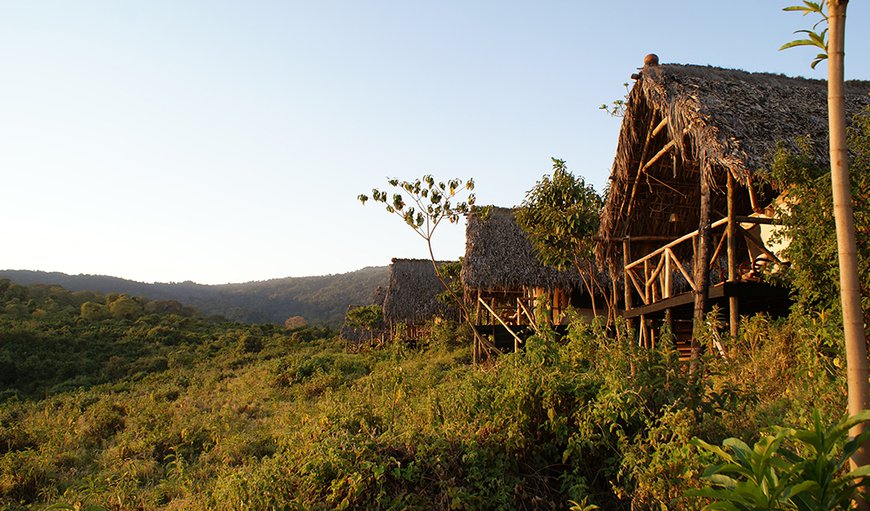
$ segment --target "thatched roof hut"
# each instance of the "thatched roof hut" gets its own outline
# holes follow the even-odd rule
[[[809,141],[812,153],[820,163],[827,163],[827,86],[825,81],[691,65],[646,65],[629,95],[600,229],[600,237],[611,240],[624,237],[676,237],[699,228],[699,172],[711,186],[711,215],[722,218],[728,208],[724,191],[728,173],[732,174],[738,187],[762,189],[758,174],[769,168],[776,148],[782,146],[797,149],[797,139],[803,137]],[[851,81],[845,87],[847,111],[853,115],[870,104],[870,81]],[[620,245],[602,242],[598,251],[613,267],[621,265]],[[734,198],[736,215],[752,214],[754,196],[743,191]],[[775,193],[759,194],[759,202],[770,201]]]
[[[468,216],[466,234],[466,252],[461,273],[464,286],[468,289],[480,289],[490,291],[508,291],[536,287],[553,289],[558,288],[569,290],[581,288],[580,276],[574,271],[558,271],[541,263],[534,253],[533,247],[526,233],[516,222],[513,209],[492,206],[477,208]]]
[[[389,269],[389,277],[384,304],[384,317],[387,322],[396,323],[420,324],[435,317],[449,313],[449,308],[437,300],[437,296],[445,291],[444,287],[436,275],[431,261],[424,259],[404,259],[394,258]],[[441,261],[439,265],[445,263]]]

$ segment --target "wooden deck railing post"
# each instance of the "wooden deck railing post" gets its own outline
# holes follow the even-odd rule
[[[666,251],[662,254],[665,259],[664,274],[664,284],[662,293],[664,298],[670,298],[672,295],[673,289],[671,261],[670,253]]]

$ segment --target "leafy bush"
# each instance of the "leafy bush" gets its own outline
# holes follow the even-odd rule
[[[708,509],[832,511],[852,509],[852,499],[863,478],[870,475],[870,466],[863,466],[845,474],[844,468],[852,454],[870,438],[870,430],[853,439],[848,439],[848,431],[854,425],[870,420],[870,411],[866,411],[826,428],[817,410],[813,415],[812,427],[808,429],[774,428],[772,434],[765,434],[751,448],[738,438],[728,438],[723,443],[723,449],[698,439],[692,441],[698,447],[717,456],[723,462],[709,467],[704,471],[704,478],[717,488],[692,491],[692,495],[709,498],[713,502]]]

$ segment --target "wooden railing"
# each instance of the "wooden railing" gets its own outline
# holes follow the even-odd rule
[[[676,255],[677,252],[686,252],[681,247],[691,243],[692,262],[696,260],[700,230],[696,230],[672,241],[652,252],[625,265],[626,296],[632,286],[645,306],[674,296],[675,282],[673,277],[682,278],[692,291],[697,291],[693,267],[687,268]],[[716,247],[711,256],[708,271],[713,269],[719,262],[723,254],[733,250],[736,245],[736,240],[732,243],[730,237],[732,232],[750,242],[764,254],[769,262],[782,265],[781,260],[765,246],[761,238],[741,226],[740,223],[763,224],[776,224],[773,219],[762,217],[734,216],[734,226],[729,225],[728,217],[711,223],[711,245]],[[716,275],[718,279],[709,281],[711,285],[740,278],[736,266],[736,254],[732,254],[728,259],[727,272]],[[632,308],[632,303],[626,303],[626,309]]]

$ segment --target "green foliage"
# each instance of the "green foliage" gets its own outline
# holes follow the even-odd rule
[[[727,437],[747,437],[770,424],[793,424],[812,430],[809,409],[819,407],[823,416],[833,416],[845,407],[834,321],[825,315],[796,315],[784,321],[750,317],[741,326],[741,339],[729,345],[728,359],[704,358],[698,366],[704,378],[690,378],[676,351],[666,342],[649,351],[606,336],[601,324],[575,321],[563,342],[546,332],[528,340],[526,351],[500,357],[482,370],[471,369],[466,326],[445,322],[433,325],[431,337],[417,347],[352,353],[328,330],[313,326],[291,332],[278,325],[246,325],[155,313],[133,319],[84,320],[79,313],[82,302],[104,303],[104,295],[67,295],[54,289],[17,287],[0,281],[6,301],[24,304],[28,316],[0,315],[0,362],[13,365],[15,375],[2,382],[3,401],[0,405],[0,508],[37,510],[58,501],[78,510],[92,505],[120,511],[147,509],[567,509],[699,509],[703,503],[685,495],[686,488],[700,488],[702,468],[710,459],[691,444],[693,436],[715,445]],[[810,461],[811,447],[794,444],[791,450]]]
[[[268,323],[282,324],[291,315],[303,316],[310,323],[339,327],[349,304],[364,303],[369,299],[372,289],[387,284],[387,267],[371,267],[343,274],[306,277],[292,277],[236,284],[206,285],[187,282],[149,284],[111,277],[87,275],[67,275],[58,273],[0,270],[0,277],[28,285],[47,283],[57,283],[74,292],[79,302],[94,301],[92,294],[117,293],[156,299],[145,304],[145,314],[176,314],[180,316],[194,316],[200,311],[205,316],[218,316],[234,321],[249,323]]]
[[[623,117],[627,106],[628,96],[630,92],[630,88],[628,83],[623,83],[626,92],[623,98],[612,101],[610,105],[606,104],[599,105],[599,109],[604,111],[612,117]]]
[[[553,158],[553,176],[545,175],[527,194],[516,215],[518,224],[529,234],[536,252],[543,263],[559,269],[564,269],[573,265],[584,264],[591,259],[595,244],[592,235],[597,231],[600,211],[603,205],[602,198],[597,194],[592,186],[585,183],[584,179],[576,177],[568,171],[564,160]]]
[[[372,305],[355,307],[348,310],[346,318],[347,323],[353,327],[366,329],[370,331],[383,325],[383,308],[379,305],[376,304]]]
[[[815,32],[819,25],[826,25],[828,22],[828,18],[825,12],[823,2],[813,2],[804,0],[802,5],[791,6],[783,8],[784,11],[799,12],[803,15],[815,14],[822,18],[814,24],[811,30],[800,30],[793,32],[806,34],[806,39],[794,40],[784,44],[778,49],[782,50],[800,46],[808,46],[820,49],[821,53],[817,54],[811,63],[811,68],[815,69],[820,62],[828,58],[827,47],[827,27],[820,32]]]
[[[432,240],[437,227],[445,220],[451,223],[456,223],[462,215],[468,214],[474,207],[476,199],[474,193],[474,180],[451,179],[447,181],[437,181],[430,175],[425,175],[420,179],[409,181],[403,181],[393,178],[387,180],[393,191],[389,192],[373,189],[371,198],[375,202],[384,204],[387,212],[399,216],[418,235],[426,242],[435,273],[457,307],[464,312],[463,316],[470,328],[474,328],[470,318],[470,313],[460,293],[456,292],[447,281],[433,252]],[[370,199],[367,195],[362,194],[357,197],[363,205]]]
[[[461,296],[464,292],[463,284],[461,278],[461,271],[464,257],[460,257],[458,261],[449,261],[439,264],[439,270],[444,280],[448,286],[448,289],[438,295],[436,298],[441,304],[449,305],[452,300],[452,296]]]
[[[870,474],[870,466],[860,467],[848,473],[843,473],[851,455],[870,437],[869,431],[854,439],[848,439],[848,430],[854,425],[870,420],[870,411],[866,411],[828,427],[824,425],[818,411],[813,411],[812,427],[805,429],[774,428],[773,433],[763,435],[752,448],[737,438],[727,438],[721,448],[693,438],[693,444],[717,456],[721,462],[706,468],[703,477],[716,487],[692,491],[692,495],[709,498],[712,502],[706,509],[740,510],[779,510],[826,511],[851,509],[851,501],[862,479]],[[794,450],[788,447],[789,442],[794,445]]]
[[[785,194],[785,201],[776,211],[776,218],[784,224],[782,235],[790,241],[784,255],[793,264],[783,276],[796,289],[795,297],[801,305],[813,309],[839,309],[839,270],[835,224],[833,212],[830,170],[814,164],[808,144],[801,142],[801,151],[794,153],[781,149],[775,156],[770,176],[771,182]],[[855,117],[849,133],[849,144],[853,159],[850,169],[851,192],[857,237],[859,280],[865,314],[870,310],[870,192],[870,109]]]
[[[397,215],[419,235],[428,241],[439,224],[445,220],[451,223],[457,222],[460,216],[468,213],[475,203],[474,188],[474,180],[470,179],[464,182],[459,179],[451,179],[447,181],[437,181],[430,175],[426,175],[413,181],[402,181],[394,178],[387,180],[392,189],[392,193],[373,188],[371,199],[385,205],[386,212]],[[362,194],[357,197],[363,205],[370,199],[367,195]],[[468,194],[465,199],[457,201],[465,190]]]

